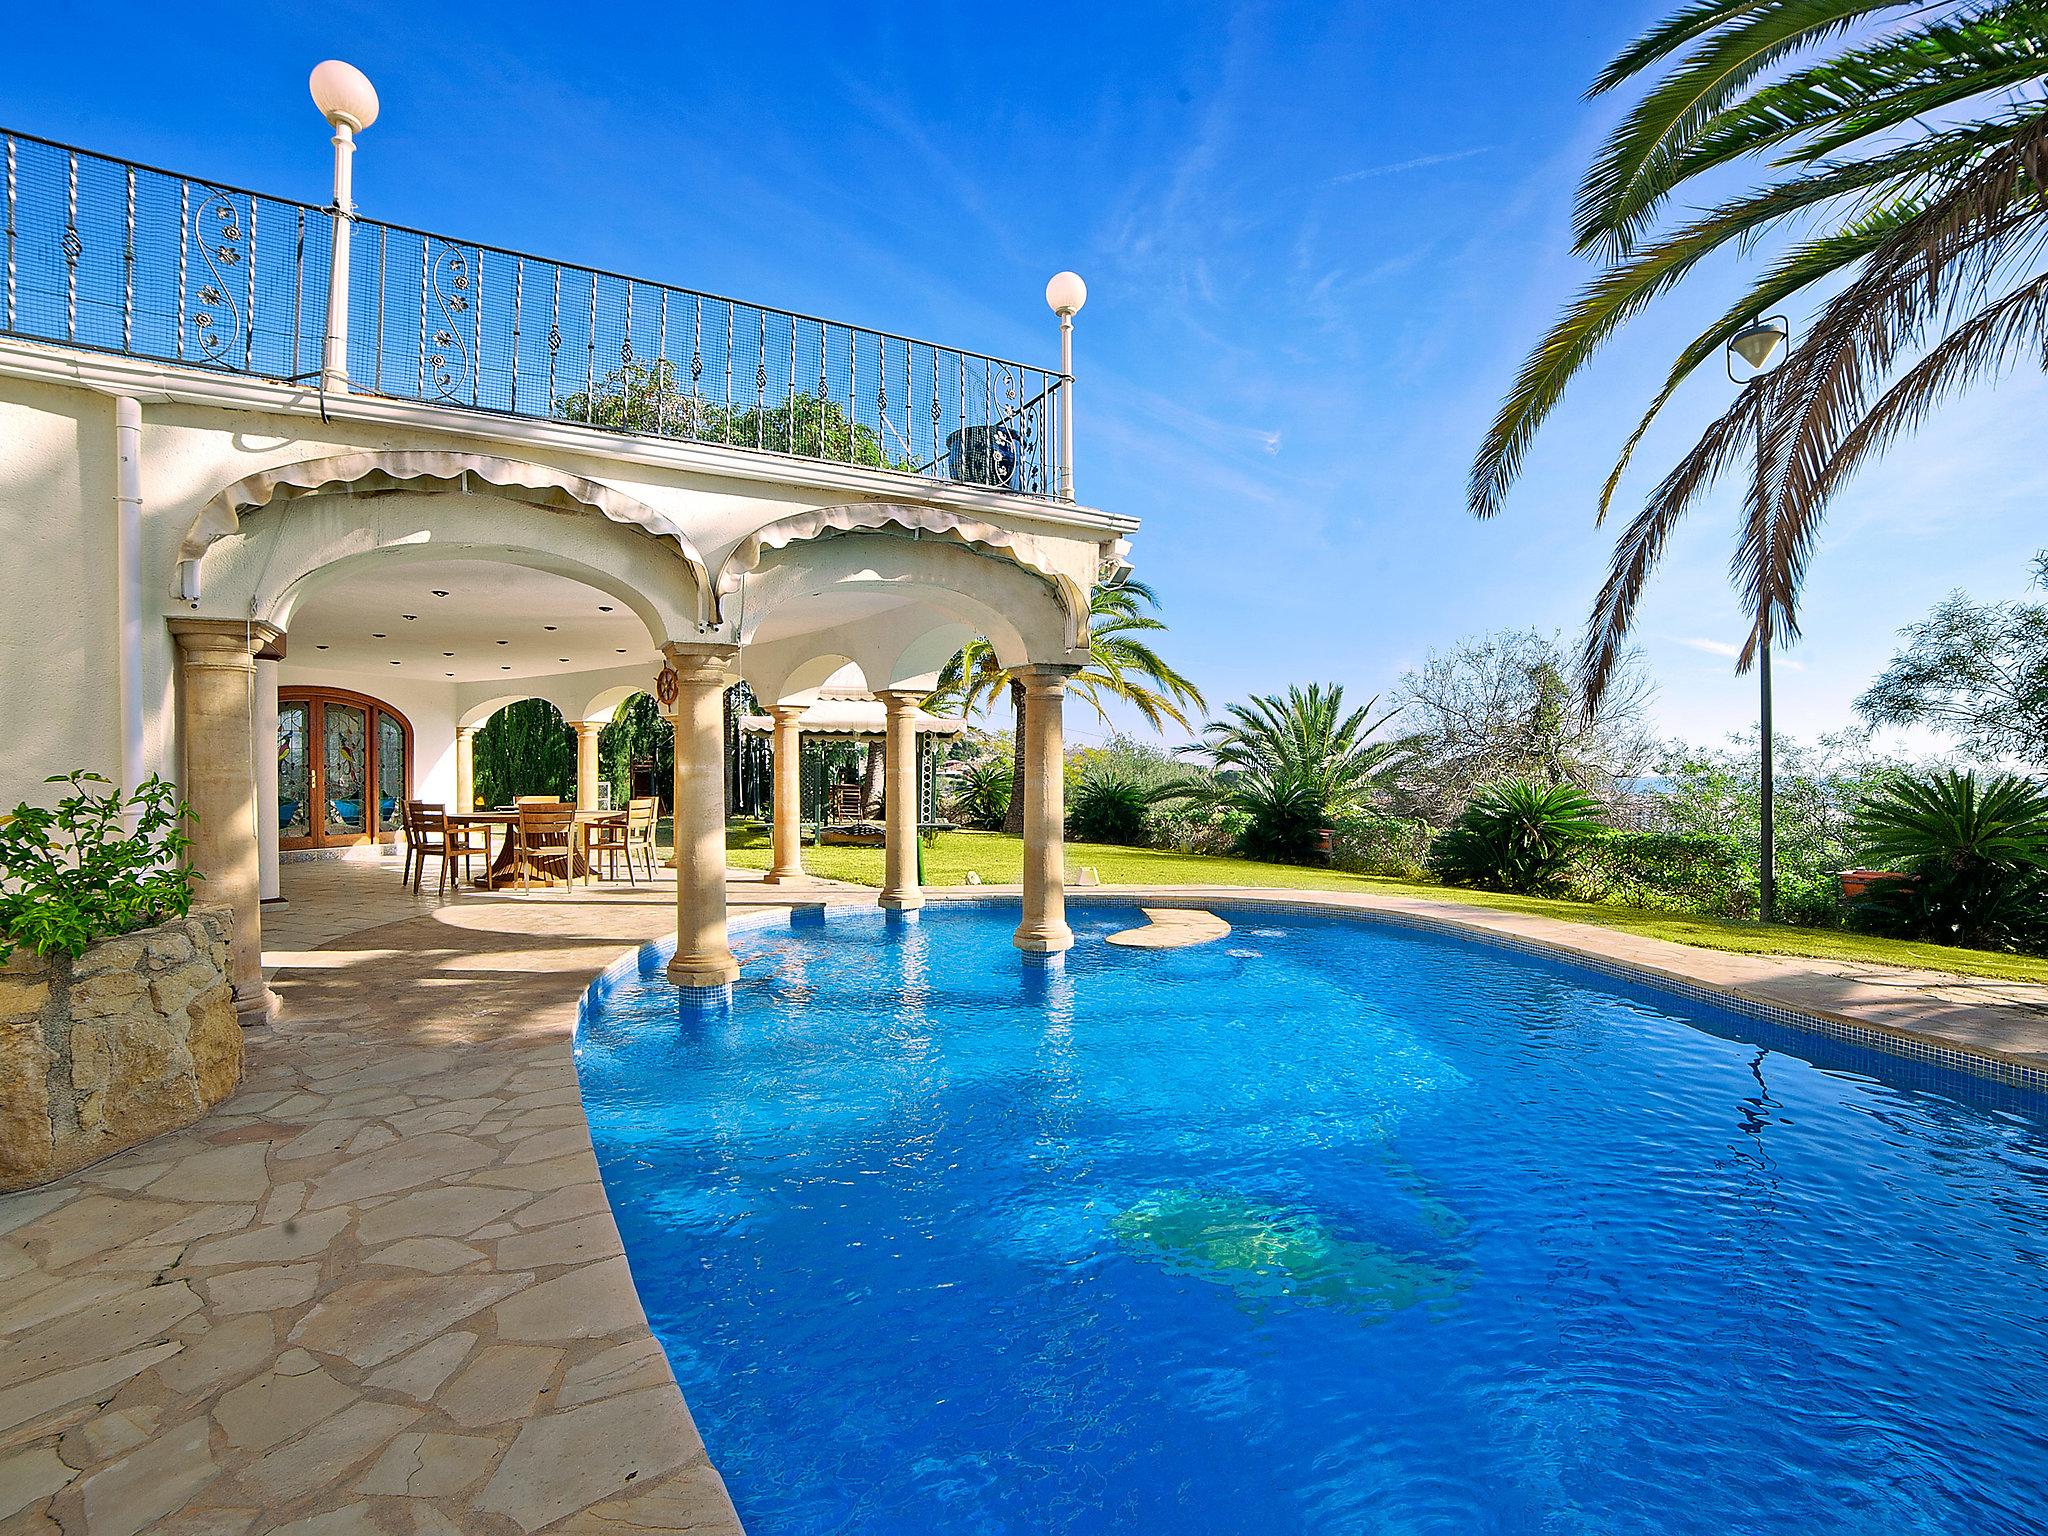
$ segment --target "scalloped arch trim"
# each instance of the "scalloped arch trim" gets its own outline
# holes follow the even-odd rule
[[[211,499],[188,530],[179,549],[179,562],[198,561],[215,541],[239,532],[240,516],[275,502],[345,488],[351,491],[465,489],[474,480],[514,500],[560,511],[594,510],[615,523],[639,528],[652,536],[671,541],[692,572],[701,593],[711,591],[708,570],[693,544],[670,519],[637,499],[603,483],[538,464],[479,454],[448,452],[380,452],[366,451],[273,466],[232,484]]]
[[[1049,581],[1071,613],[1075,610],[1073,583],[1046,557],[1030,534],[1018,534],[946,509],[890,503],[871,503],[830,507],[794,514],[772,521],[743,538],[722,561],[715,590],[719,601],[739,589],[741,578],[758,568],[765,553],[828,534],[893,528],[946,539],[1008,559]]]

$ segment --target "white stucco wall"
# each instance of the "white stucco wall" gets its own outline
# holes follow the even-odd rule
[[[1027,537],[1039,568],[1084,591],[1103,548],[1134,525],[1087,509],[1032,503],[971,487],[928,485],[854,468],[597,434],[557,424],[503,421],[355,397],[330,402],[326,423],[311,391],[0,339],[0,525],[7,537],[0,569],[0,806],[45,796],[44,777],[82,766],[117,778],[121,754],[116,576],[114,393],[142,401],[141,692],[144,769],[177,778],[176,653],[166,620],[184,614],[242,620],[281,594],[262,565],[287,520],[328,537],[347,534],[351,513],[367,524],[379,498],[315,497],[253,512],[274,530],[267,540],[233,535],[210,548],[196,605],[177,598],[178,548],[206,505],[230,485],[264,469],[356,451],[470,451],[541,464],[618,488],[674,522],[715,575],[727,553],[760,529],[811,509],[918,499]],[[336,676],[293,656],[280,669],[280,683],[324,681],[385,697],[414,723],[418,787],[427,799],[453,798],[453,725],[466,701],[428,685]],[[550,545],[610,553],[658,547],[647,533],[604,521],[600,513],[510,506],[484,494],[434,493],[449,525],[518,519]],[[983,603],[1010,613],[1039,661],[1064,659],[1052,583],[978,566],[1007,558],[933,543],[931,564],[990,576],[970,583]],[[812,564],[792,547],[763,557],[749,585],[799,604],[806,593],[793,573]],[[710,633],[684,624],[672,579],[650,601],[669,616],[671,636],[727,645],[739,638],[731,622]],[[282,541],[287,559],[304,538]]]
[[[0,555],[0,808],[26,800],[48,803],[46,776],[82,767],[118,779],[121,761],[115,592],[114,421],[113,401],[82,391],[0,379],[0,530],[4,530],[4,555]],[[145,722],[160,751],[168,709],[168,674],[160,668],[147,685]]]

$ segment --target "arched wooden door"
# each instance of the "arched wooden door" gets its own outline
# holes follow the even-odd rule
[[[279,775],[279,848],[286,850],[349,846],[392,841],[401,826],[404,800],[412,793],[413,733],[409,721],[397,709],[368,695],[332,688],[280,687],[276,768]]]

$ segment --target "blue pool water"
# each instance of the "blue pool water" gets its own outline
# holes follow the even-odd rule
[[[947,905],[908,925],[868,912],[735,932],[746,969],[729,1013],[681,1006],[652,950],[593,987],[577,1042],[586,1109],[637,1285],[708,1445],[753,1536],[837,1533],[1988,1533],[2040,1531],[2048,1512],[2048,1105],[2039,1097],[1678,999],[1571,966],[1447,936],[1338,918],[1223,907],[1234,933],[1206,948],[1146,954],[1100,942],[1137,914],[1106,902],[1075,907],[1076,946],[1057,972],[1029,967],[1009,946],[1015,908]]]

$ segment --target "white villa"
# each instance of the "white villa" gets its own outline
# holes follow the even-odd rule
[[[5,289],[0,321],[0,495],[12,557],[0,573],[0,805],[46,796],[45,777],[82,766],[129,787],[154,772],[176,781],[191,810],[204,900],[233,907],[235,1004],[245,1023],[265,1017],[261,901],[276,894],[278,861],[391,841],[407,798],[470,808],[474,733],[512,700],[548,699],[580,733],[579,795],[596,795],[596,732],[634,692],[651,692],[675,724],[675,981],[715,989],[737,974],[725,932],[723,693],[742,678],[773,717],[781,872],[795,863],[795,757],[802,713],[829,680],[852,681],[886,707],[889,782],[915,782],[916,709],[948,657],[977,634],[1027,680],[1027,879],[1017,946],[1038,953],[1066,947],[1060,842],[1063,678],[1084,658],[1089,590],[1124,564],[1135,522],[1074,500],[1070,368],[1032,365],[378,222],[355,213],[350,183],[354,136],[375,120],[375,92],[347,66],[323,65],[314,85],[334,134],[335,203],[317,207],[10,132],[4,138]],[[891,794],[886,906],[916,906],[915,793]],[[1069,330],[1084,290],[1064,273],[1047,293]]]

